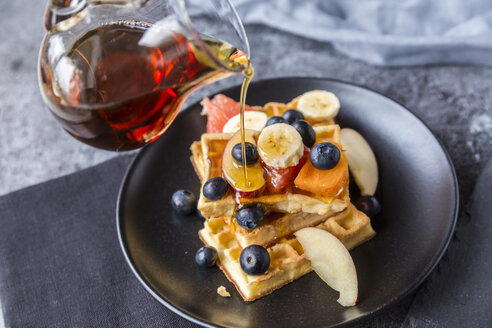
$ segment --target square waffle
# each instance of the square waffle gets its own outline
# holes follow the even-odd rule
[[[305,256],[301,245],[293,235],[277,239],[275,244],[267,247],[270,257],[270,267],[264,274],[255,276],[246,274],[242,271],[239,261],[239,257],[244,246],[237,238],[237,233],[230,223],[231,217],[216,217],[205,221],[204,228],[199,231],[200,238],[206,245],[214,247],[218,253],[220,268],[234,285],[245,301],[252,301],[266,295],[311,271],[311,265]],[[369,218],[351,205],[340,213],[325,218],[317,227],[328,231],[338,238],[350,250],[371,238],[376,234],[371,226]]]
[[[347,188],[343,188],[336,198],[322,196],[300,190],[278,194],[266,194],[255,197],[241,199],[241,203],[261,203],[267,212],[296,213],[301,212],[315,214],[325,217],[342,211],[347,207],[350,201]],[[201,140],[193,143],[190,148],[192,153],[191,161],[202,183],[213,177],[222,175],[222,159],[223,153],[228,141],[233,135],[229,133],[206,133],[202,135]],[[205,218],[228,216],[233,216],[237,204],[233,194],[231,193],[216,201],[209,201],[204,197],[201,191],[197,207]],[[314,127],[315,132],[317,137],[336,144],[340,144],[340,127],[333,124],[331,125],[319,125]]]
[[[328,231],[338,238],[349,250],[373,237],[375,233],[371,226],[370,219],[351,204],[347,188],[342,187],[336,197],[325,197],[291,187],[289,192],[278,194],[264,194],[251,198],[240,198],[241,203],[260,203],[267,214],[261,225],[251,230],[244,229],[237,224],[234,217],[237,206],[237,201],[231,191],[218,201],[208,201],[201,191],[197,207],[206,219],[203,227],[199,232],[200,239],[207,245],[217,249],[219,259],[218,264],[229,280],[234,284],[245,301],[252,301],[266,295],[311,271],[311,265],[304,254],[302,247],[293,234],[302,228],[314,226]],[[193,143],[190,148],[192,153],[191,161],[202,184],[212,177],[222,176],[222,157],[227,144],[233,134],[225,133],[204,133],[200,140]],[[242,249],[251,244],[261,245],[266,248],[270,256],[270,266],[263,275],[247,275],[241,268],[239,260]],[[309,122],[315,131],[317,140],[325,141],[340,145],[340,127],[332,120],[321,122]],[[281,115],[288,109],[297,107],[298,97],[287,104],[272,102],[253,109],[265,112],[268,117]]]

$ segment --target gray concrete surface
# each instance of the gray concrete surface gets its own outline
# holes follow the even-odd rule
[[[331,77],[360,84],[385,94],[411,109],[424,120],[441,140],[449,152],[457,170],[463,205],[467,202],[479,173],[492,155],[492,68],[473,66],[454,65],[401,68],[380,68],[353,60],[334,51],[329,44],[320,43],[260,26],[247,26],[247,32],[251,42],[252,59],[256,69],[256,79],[284,76],[306,76]],[[119,154],[93,149],[76,141],[60,128],[42,102],[37,83],[36,70],[38,51],[44,32],[42,25],[44,1],[34,0],[2,1],[0,5],[0,29],[2,33],[0,50],[0,195],[82,169],[96,164]],[[399,326],[412,299],[407,299],[393,311],[374,321],[374,326]],[[238,82],[237,78],[219,83],[195,94],[190,101],[195,101],[207,93]]]

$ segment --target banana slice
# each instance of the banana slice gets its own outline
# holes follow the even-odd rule
[[[300,96],[297,106],[297,109],[301,111],[306,118],[316,122],[325,121],[331,119],[336,116],[338,112],[340,107],[340,103],[337,97],[332,93],[327,91],[321,90],[312,90],[314,91],[307,92]]]
[[[282,123],[278,123],[264,128],[259,136],[257,146],[258,152],[260,157],[268,166],[276,168],[284,168],[297,165],[304,152],[304,148],[302,138],[295,128],[288,124]]]
[[[245,111],[244,116],[245,129],[260,131],[265,127],[268,118],[266,113],[258,111]],[[233,133],[237,132],[240,128],[240,113],[230,118],[226,123],[223,128],[223,133]]]

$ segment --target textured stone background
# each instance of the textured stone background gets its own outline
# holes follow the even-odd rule
[[[313,41],[260,26],[247,26],[252,52],[252,59],[256,69],[256,79],[284,76],[306,76],[331,77],[359,84],[380,92],[396,100],[413,111],[424,120],[443,143],[449,152],[456,168],[460,185],[462,206],[467,203],[479,172],[492,156],[492,68],[459,65],[431,66],[404,68],[381,68],[348,58],[335,52],[330,45]],[[2,1],[0,5],[0,29],[3,33],[0,49],[0,195],[96,164],[119,154],[93,149],[76,141],[60,128],[42,102],[37,83],[36,71],[38,51],[44,33],[42,25],[44,1],[36,0]],[[402,320],[411,299],[407,299],[385,316],[375,320],[373,326],[395,326]],[[227,85],[238,83],[238,78],[233,78],[197,92],[189,101],[195,101],[205,94]]]

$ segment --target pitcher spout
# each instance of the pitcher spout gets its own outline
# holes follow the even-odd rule
[[[44,24],[46,31],[50,31],[55,25],[72,17],[81,12],[85,8],[87,4],[87,0],[49,0],[45,9]]]

